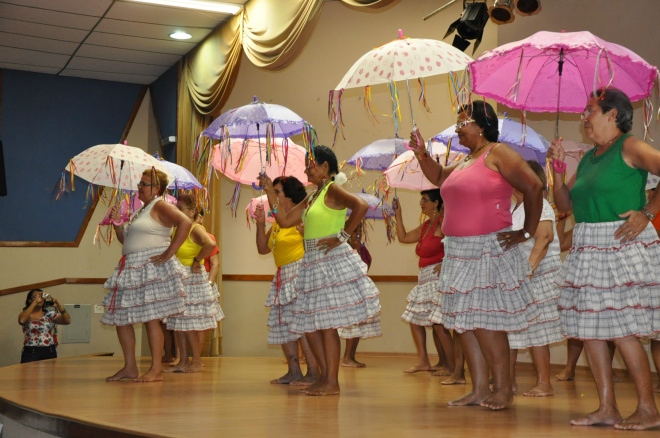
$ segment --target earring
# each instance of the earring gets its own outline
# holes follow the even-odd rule
[[[483,131],[480,131],[479,134],[480,137],[483,136]]]

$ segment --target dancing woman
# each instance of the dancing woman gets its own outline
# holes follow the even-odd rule
[[[471,105],[462,107],[459,111],[456,129],[460,143],[470,150],[463,160],[446,168],[429,157],[419,131],[412,131],[410,145],[414,150],[423,172],[429,181],[440,188],[445,205],[445,213],[442,230],[445,236],[445,253],[440,278],[441,306],[436,307],[430,316],[430,320],[458,333],[472,380],[473,390],[462,398],[452,401],[449,405],[479,405],[493,409],[502,409],[512,403],[513,395],[509,372],[509,348],[507,332],[525,329],[538,314],[529,278],[530,271],[529,264],[518,244],[530,238],[535,233],[542,208],[542,184],[522,157],[505,144],[496,142],[499,136],[497,116],[492,107],[484,101],[474,101]],[[512,232],[511,199],[514,188],[522,192],[525,208],[525,221],[523,229]],[[489,369],[493,378],[492,390],[489,384]]]
[[[293,386],[308,386],[319,380],[319,367],[305,337],[289,331],[293,318],[293,310],[297,295],[295,286],[304,253],[303,237],[296,226],[282,229],[276,222],[267,232],[265,228],[265,213],[262,206],[258,205],[255,212],[257,225],[256,240],[259,255],[272,253],[277,267],[277,272],[272,282],[265,306],[270,308],[268,320],[269,331],[268,344],[281,345],[288,365],[288,371],[284,376],[270,381],[271,384],[289,384]],[[303,184],[293,176],[275,178],[272,184],[277,197],[275,210],[284,212],[290,210],[305,199],[307,195]],[[298,354],[298,341],[300,341],[307,365],[307,373],[303,377]]]
[[[174,206],[160,199],[168,184],[167,175],[157,170],[145,170],[138,185],[138,195],[144,206],[132,214],[128,222],[115,227],[118,240],[123,244],[122,257],[114,273],[105,283],[104,287],[110,291],[102,301],[106,311],[101,320],[102,324],[115,325],[124,357],[124,367],[105,380],[115,381],[127,378],[140,382],[162,381],[162,359],[164,346],[164,338],[160,320],[167,317],[183,313],[185,309],[183,279],[189,275],[174,255],[185,240],[191,227],[191,220]],[[140,377],[135,355],[135,335],[133,324],[145,323],[152,358],[151,369]],[[117,222],[121,221],[118,207],[112,207],[110,217]],[[181,233],[171,240],[172,231],[175,225]]]
[[[347,243],[351,233],[358,226],[368,209],[367,202],[346,191],[332,181],[338,173],[337,157],[329,147],[317,146],[306,160],[306,173],[310,182],[316,185],[317,190],[287,212],[278,210],[274,211],[276,220],[280,227],[287,228],[294,226],[302,220],[304,225],[304,238],[305,252],[296,285],[297,298],[291,332],[305,334],[321,367],[321,378],[305,392],[310,395],[335,395],[340,393],[338,374],[340,358],[340,342],[337,328],[350,328],[361,323],[370,323],[378,314],[380,307],[377,288],[366,274],[367,268],[358,255]],[[268,195],[270,205],[276,205],[276,195],[271,181],[266,175],[258,179]],[[347,207],[352,209],[351,215],[344,226]]]

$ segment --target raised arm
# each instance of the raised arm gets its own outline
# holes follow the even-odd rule
[[[124,224],[117,225],[113,222],[119,223],[121,219],[120,211],[120,207],[116,205],[110,209],[110,214],[109,216],[113,223],[112,224],[116,234],[118,241],[123,244],[124,240],[123,229],[124,231]]]
[[[401,206],[399,200],[395,198],[394,202],[392,204],[393,209],[395,213],[396,223],[397,238],[399,242],[404,243],[415,243],[419,241],[421,237],[421,225],[412,230],[407,231],[403,223]]]
[[[553,167],[553,196],[556,207],[560,213],[566,212],[572,209],[572,200],[570,196],[570,187],[565,183],[566,171],[559,172]],[[561,139],[557,139],[552,142],[547,154],[547,159],[554,163],[554,160],[565,162],[565,152],[561,143]]]
[[[265,190],[271,210],[277,210],[277,213],[273,215],[278,224],[282,228],[289,228],[295,226],[300,222],[306,205],[310,195],[309,195],[301,202],[287,212],[277,208],[279,203],[271,179],[266,175],[261,175],[258,177],[259,185]]]
[[[456,166],[455,165],[444,167],[439,163],[436,162],[428,153],[426,149],[425,143],[418,130],[416,129],[411,132],[409,145],[412,149],[420,164],[420,168],[427,179],[435,186],[440,187],[443,182],[451,173]]]
[[[35,307],[39,304],[43,304],[44,301],[42,297],[38,299],[34,299],[26,309],[19,313],[18,320],[19,325],[24,325],[29,321],[31,313],[33,312]]]
[[[256,241],[258,252],[259,254],[264,255],[272,252],[268,245],[268,241],[272,230],[272,228],[266,232],[265,227],[265,213],[262,205],[257,205],[255,211],[256,221],[257,225],[256,234]]]
[[[72,320],[69,313],[66,310],[62,304],[60,304],[56,297],[52,297],[54,304],[58,311],[58,316],[54,320],[55,324],[66,325],[71,324]]]

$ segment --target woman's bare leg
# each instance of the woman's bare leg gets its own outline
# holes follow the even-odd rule
[[[136,361],[135,352],[135,343],[136,345],[134,328],[131,324],[124,326],[117,326],[116,330],[124,358],[125,363],[123,368],[113,375],[106,378],[106,381],[117,381],[125,378],[130,379],[135,379],[139,376],[139,372]]]
[[[434,345],[438,354],[438,362],[430,368],[435,371],[440,371],[445,374],[438,374],[434,373],[431,375],[446,375],[447,367],[447,359],[445,355],[441,341],[436,331],[432,329],[432,336]]]
[[[595,425],[608,425],[612,426],[621,422],[622,418],[618,410],[615,398],[612,377],[611,357],[606,340],[589,340],[584,342],[584,350],[596,384],[600,402],[599,408],[595,411],[588,414],[583,417],[571,421],[572,425],[582,426]]]
[[[151,368],[144,374],[136,379],[134,380],[137,382],[154,382],[163,380],[162,373],[162,363],[161,361],[163,353],[164,343],[163,332],[159,320],[153,320],[145,323],[148,341],[152,357]]]
[[[517,392],[516,371],[516,365],[518,353],[518,349],[510,349],[509,353],[510,357],[510,376],[512,391],[514,394]]]
[[[288,365],[288,370],[286,374],[279,378],[270,381],[271,384],[289,384],[302,378],[302,373],[299,362],[298,349],[298,345],[297,341],[291,341],[281,345]]]
[[[431,374],[434,376],[451,376],[454,370],[454,349],[452,335],[450,331],[440,324],[433,324],[432,329],[433,329],[434,343],[437,338],[440,347],[438,351],[441,360],[445,365],[438,364],[438,368]],[[438,348],[438,344],[436,344],[436,348]]]
[[[340,391],[338,380],[338,374],[341,350],[340,338],[336,329],[327,329],[321,331],[323,340],[323,346],[325,355],[326,371],[325,379],[321,385],[311,387],[305,392],[309,395],[321,396],[322,395],[338,395]]]
[[[624,420],[615,424],[615,428],[629,430],[643,430],[660,427],[660,415],[658,412],[655,401],[651,381],[650,367],[646,352],[642,346],[638,338],[629,335],[628,337],[616,339],[614,342],[619,350],[625,362],[636,388],[638,400],[637,408],[633,414]]]
[[[356,351],[360,340],[359,336],[355,338],[350,338],[345,340],[345,349],[343,358],[340,366],[347,367],[352,367],[361,368],[366,367],[366,364],[357,361],[355,358]]]
[[[651,352],[653,360],[656,370],[656,374],[660,377],[660,340],[651,340]],[[660,380],[657,387],[656,386],[655,392],[660,392]]]
[[[410,323],[410,327],[416,350],[417,354],[417,364],[410,368],[403,371],[406,373],[414,373],[422,371],[432,371],[427,352],[426,341],[426,328],[422,326]]]
[[[574,380],[576,367],[578,361],[581,353],[583,349],[583,341],[577,339],[569,338],[567,341],[567,363],[564,369],[560,373],[555,376],[558,381],[570,381]]]
[[[164,339],[164,354],[162,360],[163,363],[170,363],[173,361],[174,357],[172,353],[173,349],[173,335],[171,331],[167,330],[166,323],[162,321],[160,323],[163,331]]]
[[[309,386],[319,380],[321,373],[320,367],[311,349],[306,337],[304,336],[298,339],[298,345],[303,354],[307,368],[305,376],[295,381],[291,382],[290,386]],[[300,352],[298,356],[300,358]]]
[[[203,346],[203,332],[191,330],[184,332],[192,353],[192,358],[190,364],[184,372],[190,373],[198,372],[202,370],[201,353]],[[202,337],[198,336],[201,332]]]
[[[449,402],[449,406],[458,406],[479,405],[486,399],[492,395],[489,385],[489,372],[488,365],[482,353],[474,331],[468,331],[458,335],[463,353],[465,356],[468,368],[470,372],[472,383],[472,391],[464,396],[458,399]]]
[[[537,375],[536,385],[531,390],[524,392],[524,395],[530,397],[540,397],[551,396],[554,394],[552,386],[550,382],[550,354],[549,345],[544,346],[532,347],[529,348]]]
[[[190,351],[191,347],[187,337],[186,332],[180,331],[175,331],[175,337],[178,350],[179,359],[177,365],[174,366],[168,369],[165,369],[164,372],[169,373],[175,372],[178,373],[187,372],[190,365],[189,360]]]
[[[465,373],[465,358],[461,346],[460,340],[458,335],[455,331],[452,336],[453,344],[454,364],[454,368],[452,374],[446,379],[440,383],[444,385],[463,384],[467,383],[466,382]]]
[[[317,380],[308,388],[301,389],[304,393],[309,390],[313,390],[320,386],[324,383],[327,373],[327,367],[324,349],[324,343],[322,331],[318,331],[305,334],[308,344],[319,366],[320,374]]]
[[[483,400],[479,405],[495,410],[504,409],[513,402],[513,396],[510,378],[509,355],[509,347],[508,338],[506,332],[479,329],[474,331],[483,355],[490,369],[493,379],[493,384],[492,395]]]

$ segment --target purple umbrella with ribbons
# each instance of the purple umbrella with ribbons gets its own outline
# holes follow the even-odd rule
[[[161,158],[157,152],[154,156],[174,177],[174,180],[166,187],[171,190],[175,190],[179,189],[188,190],[201,189],[204,187],[191,172],[184,167]]]
[[[384,196],[380,198],[362,191],[364,192],[354,194],[367,202],[368,206],[368,210],[363,218],[362,225],[364,240],[367,241],[367,219],[378,220],[383,220],[385,224],[387,238],[390,243],[395,239],[395,226],[394,211],[384,200]],[[351,213],[351,209],[347,209],[347,217],[349,217]]]
[[[546,139],[531,128],[520,123],[505,117],[498,118],[499,142],[504,143],[508,145],[515,150],[526,160],[534,160],[545,165],[546,154],[550,144]],[[440,133],[433,137],[434,141],[446,144],[451,144],[451,150],[468,153],[469,149],[459,143],[458,136],[456,132],[456,125],[452,125]]]
[[[404,139],[397,137],[377,140],[362,148],[351,157],[346,163],[356,167],[358,174],[363,170],[372,170],[383,171],[387,169],[393,160],[407,150]]]

